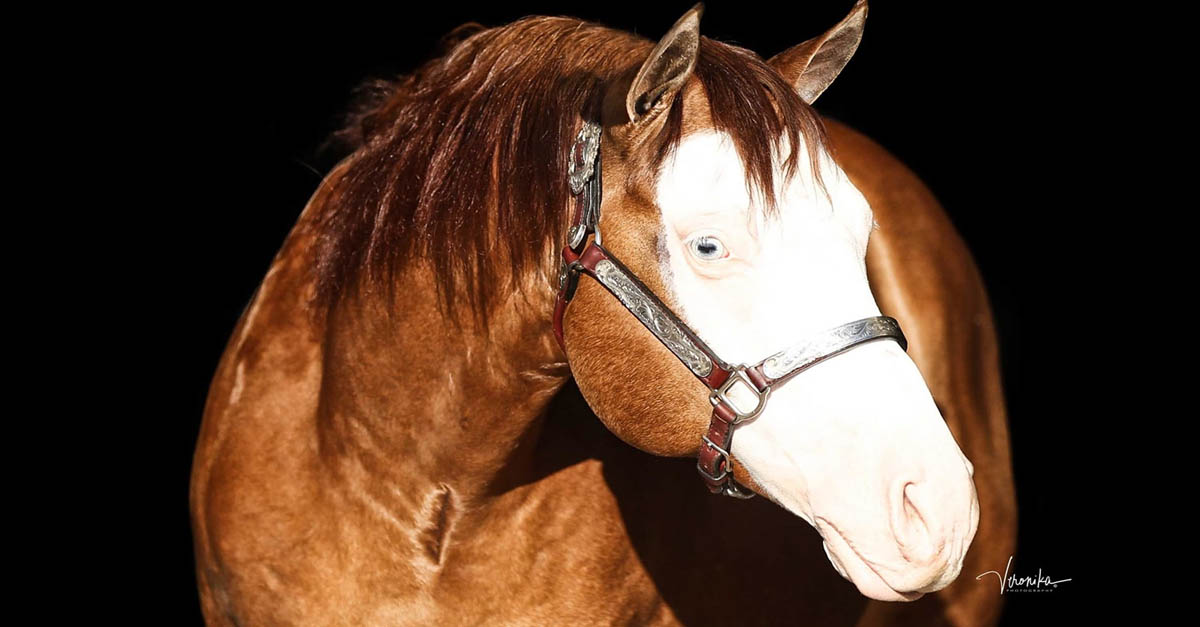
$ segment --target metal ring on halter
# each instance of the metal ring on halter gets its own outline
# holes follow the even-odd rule
[[[739,366],[732,370],[726,381],[710,393],[710,401],[714,406],[723,403],[735,413],[735,418],[730,424],[737,425],[743,422],[757,418],[764,409],[772,390],[770,386],[766,386],[762,390],[758,389],[747,375],[745,366]],[[738,383],[743,383],[748,390],[756,396],[756,404],[752,411],[744,412],[735,401],[728,396],[729,391]]]
[[[721,493],[722,495],[743,500],[748,500],[753,498],[757,495],[755,492],[748,490],[743,491],[743,486],[735,481],[731,481],[726,483]]]

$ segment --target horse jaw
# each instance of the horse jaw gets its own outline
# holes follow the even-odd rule
[[[912,600],[949,584],[957,576],[978,523],[978,503],[970,465],[954,441],[914,363],[895,342],[881,341],[861,346],[813,367],[775,390],[762,416],[736,430],[731,453],[765,494],[812,525],[820,532],[833,567],[868,597],[881,600]],[[701,131],[685,138],[661,171],[656,192],[663,219],[660,241],[661,269],[685,320],[720,356],[734,363],[752,364],[823,329],[880,313],[867,283],[864,254],[873,222],[866,200],[831,159],[823,159],[822,174],[830,196],[819,193],[805,167],[788,186],[776,190],[780,214],[769,218],[756,208],[745,183],[743,165],[727,135]],[[716,263],[698,261],[687,245],[698,233],[718,237],[729,247],[729,258]]]

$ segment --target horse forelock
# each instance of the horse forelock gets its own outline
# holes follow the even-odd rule
[[[411,73],[386,80],[370,79],[361,86],[344,124],[328,141],[351,150],[344,173],[331,183],[329,200],[319,207],[313,307],[319,313],[361,287],[394,295],[398,272],[419,259],[432,268],[439,296],[449,312],[464,303],[484,323],[500,293],[520,289],[522,273],[551,264],[571,207],[567,178],[567,152],[581,119],[597,119],[605,87],[640,63],[654,43],[636,35],[569,18],[530,17],[496,29],[461,28],[453,31],[449,51]],[[747,182],[773,206],[775,165],[771,149],[785,139],[793,147],[805,141],[810,169],[819,182],[818,154],[826,148],[825,132],[818,116],[783,78],[752,52],[703,37],[694,74],[708,99],[712,126],[729,134],[746,167]],[[676,100],[658,136],[654,169],[677,147],[683,136],[682,108]],[[782,165],[786,177],[796,173],[800,159],[793,150]]]

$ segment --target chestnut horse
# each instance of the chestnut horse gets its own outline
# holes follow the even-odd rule
[[[309,201],[233,333],[212,383],[194,461],[191,498],[200,599],[212,625],[517,624],[979,624],[996,622],[1002,598],[974,576],[1005,562],[1015,545],[1015,506],[994,326],[984,289],[969,253],[927,188],[870,139],[816,114],[810,105],[841,71],[860,42],[867,6],[860,0],[846,20],[769,60],[699,35],[699,5],[657,42],[575,19],[535,17],[492,29],[463,27],[445,54],[407,76],[370,85],[339,136],[355,150],[331,171]],[[728,460],[737,483],[764,497],[739,501],[709,494],[688,457],[696,457],[713,411],[705,386],[600,283],[582,277],[562,318],[563,346],[552,331],[561,257],[576,202],[567,178],[577,132],[598,124],[602,243],[707,345],[733,363],[752,363],[827,328],[887,311],[905,331],[910,348],[888,339],[864,343],[810,368],[776,390],[760,416],[737,426]]]

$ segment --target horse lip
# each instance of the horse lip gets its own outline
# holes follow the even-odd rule
[[[827,537],[824,529],[828,530],[849,549],[851,553],[875,575],[877,579],[893,592],[901,597],[906,601],[916,601],[927,593],[915,591],[905,592],[895,589],[882,575],[871,561],[867,560],[846,538],[834,524],[824,517],[816,516],[815,520],[823,526],[817,528],[823,537]],[[847,570],[839,558],[833,566],[841,575],[852,583],[856,583],[843,571]],[[826,554],[832,559],[831,551],[828,546],[828,538],[823,544]]]

